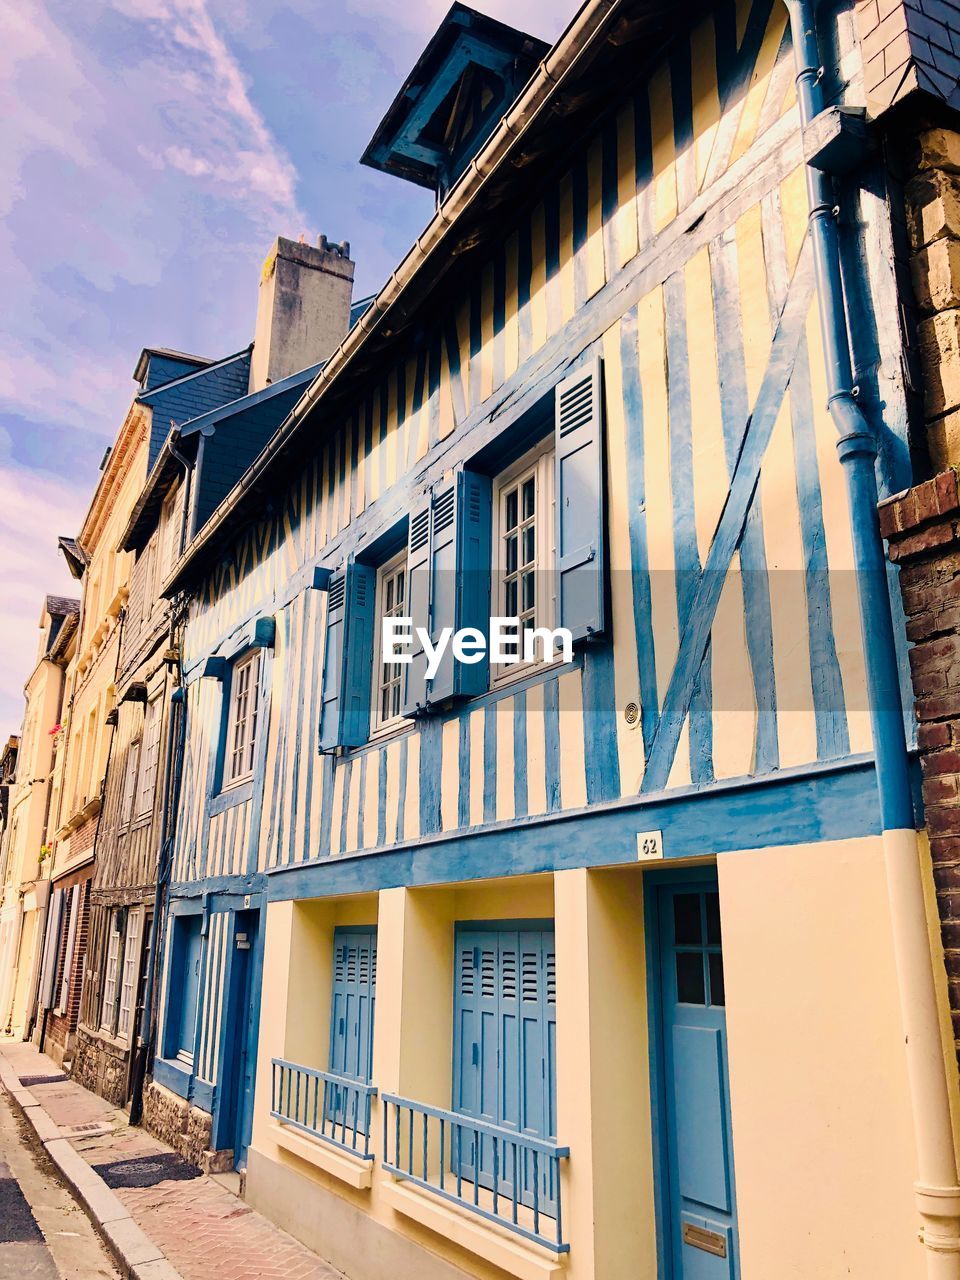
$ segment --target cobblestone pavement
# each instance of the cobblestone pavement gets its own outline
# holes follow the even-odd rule
[[[231,1178],[202,1175],[173,1154],[171,1149],[141,1129],[129,1125],[126,1114],[70,1080],[56,1079],[43,1083],[42,1076],[60,1076],[55,1064],[31,1045],[8,1041],[0,1043],[0,1050],[18,1075],[32,1080],[28,1090],[84,1160],[101,1176],[135,1221],[184,1280],[270,1280],[345,1280],[339,1272],[249,1207],[230,1188]]]
[[[0,1280],[118,1280],[119,1275],[98,1234],[59,1177],[30,1128],[4,1095],[0,1092]]]

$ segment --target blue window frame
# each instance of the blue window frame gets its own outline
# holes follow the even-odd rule
[[[547,1140],[556,1138],[556,979],[553,923],[536,921],[498,925],[457,925],[455,939],[453,1111],[526,1135]],[[462,1177],[492,1188],[494,1164],[493,1139],[483,1136],[478,1150],[475,1136],[467,1126],[453,1139],[451,1155],[453,1167]],[[546,1212],[557,1201],[548,1160],[539,1162],[538,1204]],[[518,1198],[531,1205],[534,1197],[534,1168],[528,1152],[524,1154],[522,1165],[516,1172],[521,1184]],[[499,1161],[499,1190],[510,1195],[513,1183],[512,1162]]]

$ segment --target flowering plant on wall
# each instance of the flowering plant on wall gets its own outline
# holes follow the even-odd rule
[[[62,724],[58,722],[49,731],[49,736],[56,738],[63,734],[63,728]]]
[[[41,864],[48,858],[51,856],[52,850],[51,845],[45,844],[41,846],[38,859]]]

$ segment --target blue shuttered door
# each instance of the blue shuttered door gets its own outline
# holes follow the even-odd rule
[[[664,1068],[663,1109],[666,1119],[666,1162],[669,1185],[668,1231],[673,1280],[737,1280],[739,1274],[727,1056],[725,996],[718,892],[715,885],[684,884],[660,888],[659,904]]]
[[[331,577],[328,590],[319,735],[320,752],[330,752],[339,747],[359,746],[366,742],[369,735],[376,572],[372,566],[350,562]]]
[[[604,447],[603,428],[602,363],[597,358],[558,385],[555,392],[556,499],[558,584],[557,625],[569,628],[575,642],[600,637],[606,631]]]
[[[555,1016],[556,1002],[554,937],[552,929],[500,930],[462,928],[457,930],[456,959],[453,1107],[458,1112],[535,1138],[556,1137],[555,1066]],[[519,1197],[525,1204],[533,1204],[535,1180],[539,1181],[538,1201],[546,1213],[555,1202],[556,1192],[542,1161],[536,1165],[506,1142],[499,1142],[494,1153],[493,1140],[485,1135],[477,1145],[475,1134],[466,1127],[453,1139],[452,1166],[468,1181],[479,1175],[480,1184],[492,1188],[495,1165],[501,1192],[511,1195],[516,1170]]]
[[[406,668],[404,716],[420,715],[431,704],[443,704],[452,698],[474,696],[487,691],[489,675],[486,654],[476,663],[455,662],[449,645],[429,686],[425,679],[426,657],[416,635],[417,626],[426,629],[434,643],[445,627],[455,632],[472,626],[486,636],[489,623],[491,510],[491,480],[486,476],[465,470],[457,473],[452,481],[436,488],[411,517],[408,536],[408,603],[414,629],[413,660]]]
[[[334,937],[334,956],[330,1027],[329,1072],[365,1083],[371,1082],[377,951],[375,930],[336,929]],[[327,1115],[336,1120],[343,1120],[344,1094],[338,1089],[327,1089]],[[353,1111],[345,1117],[350,1126],[354,1122]],[[362,1112],[358,1118],[363,1121]]]

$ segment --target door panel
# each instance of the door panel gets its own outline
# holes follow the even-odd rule
[[[458,928],[456,936],[453,1109],[461,1114],[540,1138],[555,1136],[555,965],[553,929],[516,930]],[[479,1175],[476,1171],[476,1135],[465,1125],[451,1140],[452,1168],[468,1181],[478,1176],[479,1183],[492,1189],[494,1174],[493,1139],[484,1135],[479,1142]],[[498,1144],[499,1192],[512,1195],[513,1152],[509,1145]],[[532,1158],[525,1156],[518,1159],[519,1198],[532,1205],[534,1198],[534,1170]],[[538,1197],[541,1209],[547,1213],[556,1196],[548,1161],[538,1161],[540,1182]]]
[[[714,881],[686,881],[658,887],[661,1043],[663,1047],[662,1113],[665,1119],[665,1149],[662,1162],[668,1185],[665,1197],[671,1280],[737,1280],[739,1274],[727,1058],[727,1046],[719,895]]]
[[[375,930],[336,929],[334,937],[334,965],[330,1027],[329,1072],[368,1084],[371,1077],[374,1020],[377,946]],[[355,1094],[337,1086],[327,1086],[326,1091],[325,1115],[336,1122],[358,1123],[358,1129],[366,1129],[365,1114]]]

